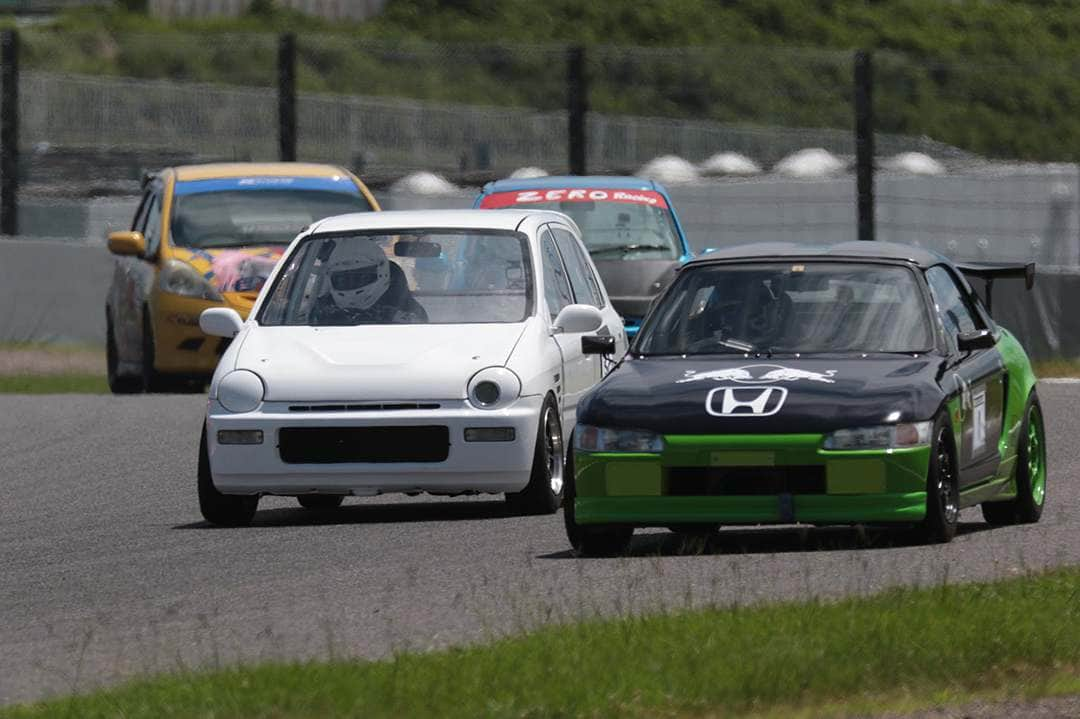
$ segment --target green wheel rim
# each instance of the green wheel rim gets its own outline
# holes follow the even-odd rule
[[[1031,407],[1028,417],[1027,446],[1027,470],[1031,489],[1032,499],[1036,505],[1042,505],[1045,499],[1046,479],[1045,444],[1041,414],[1037,407]]]

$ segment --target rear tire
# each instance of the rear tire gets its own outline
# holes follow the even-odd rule
[[[122,376],[118,374],[118,366],[119,362],[114,330],[112,322],[107,310],[106,360],[107,366],[107,380],[111,392],[115,394],[136,394],[142,392],[142,385],[141,378],[136,376]]]
[[[329,510],[337,508],[342,504],[344,497],[340,495],[324,495],[313,494],[309,495],[301,495],[297,497],[298,503],[304,508],[310,510]]]
[[[926,516],[921,526],[921,537],[928,543],[948,543],[953,539],[957,531],[960,511],[958,475],[950,424],[947,417],[939,417],[934,423],[931,448],[931,455],[927,475],[927,500]]]
[[[567,454],[565,473],[565,481],[563,497],[563,510],[566,533],[575,553],[579,556],[592,557],[609,557],[624,554],[629,547],[634,531],[633,527],[606,525],[577,525],[575,513],[576,481],[574,472],[573,451]]]
[[[987,502],[980,505],[984,518],[990,525],[997,526],[1039,522],[1045,502],[1046,484],[1046,456],[1044,426],[1041,406],[1034,390],[1029,397],[1021,427],[1016,472],[1017,495],[1014,499],[1002,502]]]
[[[522,492],[506,494],[506,500],[512,511],[519,514],[532,515],[552,514],[557,511],[562,501],[565,477],[564,467],[566,454],[558,409],[554,400],[548,397],[541,409],[532,468],[528,485]]]
[[[198,494],[200,510],[205,520],[214,525],[230,527],[246,526],[250,524],[256,511],[259,499],[258,495],[229,495],[219,492],[213,483],[207,448],[205,424],[200,443],[198,471]]]

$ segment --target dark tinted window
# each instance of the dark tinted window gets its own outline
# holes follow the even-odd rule
[[[599,289],[598,283],[576,238],[568,231],[553,227],[551,229],[565,264],[576,301],[583,304],[587,304],[600,308],[604,307],[603,296]]]
[[[980,328],[981,323],[976,319],[961,290],[951,273],[942,266],[935,266],[926,271],[926,277],[936,308],[944,326],[947,341],[951,348],[955,349],[957,335],[971,332]]]
[[[555,243],[550,232],[544,231],[541,237],[541,253],[544,277],[544,290],[546,301],[553,321],[561,309],[567,305],[574,303],[570,285]]]
[[[793,353],[839,353],[922,352],[934,346],[925,300],[913,271],[903,267],[846,263],[777,262],[703,266],[682,272],[668,295],[653,312],[635,348],[646,354],[703,354],[766,351]]]

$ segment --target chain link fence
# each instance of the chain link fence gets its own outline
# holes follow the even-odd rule
[[[857,239],[854,53],[771,47],[661,49],[489,44],[437,45],[326,34],[296,35],[289,87],[282,85],[281,37],[269,34],[101,33],[31,27],[19,30],[17,149],[18,175],[18,236],[101,245],[105,231],[127,225],[143,172],[170,165],[223,160],[276,160],[291,136],[297,159],[338,163],[360,174],[389,208],[468,207],[481,183],[530,167],[555,175],[570,172],[644,174],[668,184],[695,249],[768,241],[828,243]],[[1072,65],[1055,61],[987,64],[933,61],[880,51],[873,56],[876,239],[932,247],[960,260],[1035,261],[1064,277],[1080,268],[1080,168],[1080,115],[1060,112],[1075,102],[1059,82]],[[396,181],[421,170],[449,180],[438,195],[404,191]],[[1046,342],[1047,352],[1080,354],[1080,347]],[[1044,340],[1061,310],[1050,309],[1042,322]],[[574,159],[575,137],[584,152]]]

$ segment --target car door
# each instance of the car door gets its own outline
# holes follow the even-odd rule
[[[145,299],[145,277],[148,269],[143,258],[130,256],[115,257],[112,295],[110,299],[114,335],[119,360],[135,363],[141,359],[141,342],[142,304]],[[160,195],[153,186],[146,188],[129,229],[142,233],[145,237],[150,216],[155,214],[155,207],[160,208]]]
[[[626,344],[625,330],[621,318],[608,301],[581,241],[569,228],[554,224],[547,226],[552,233],[565,265],[576,302],[593,306],[600,310],[604,322],[595,334],[602,336],[610,336],[616,338],[615,351],[610,355],[598,355],[595,363],[596,381],[602,379],[614,364],[615,360],[625,354]]]
[[[960,398],[961,435],[957,452],[961,488],[976,485],[993,477],[1001,461],[999,445],[1002,430],[1005,398],[1005,365],[996,345],[980,349],[961,351],[958,345],[958,335],[993,329],[975,309],[957,277],[944,264],[927,269],[926,278],[943,328],[950,357],[948,373]]]
[[[581,339],[585,333],[553,332],[552,336],[559,348],[562,359],[562,370],[560,379],[562,395],[560,401],[564,431],[569,431],[576,421],[576,407],[582,395],[595,384],[599,369],[596,355],[586,355],[582,352]],[[539,236],[545,301],[552,326],[561,309],[575,301],[567,270],[552,234],[548,227],[542,227]]]

